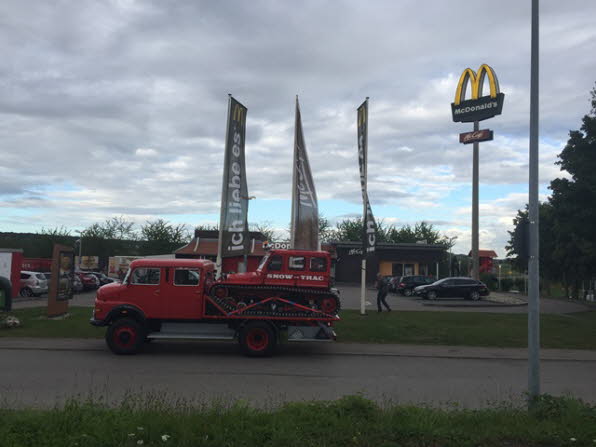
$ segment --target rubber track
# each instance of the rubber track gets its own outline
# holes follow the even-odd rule
[[[341,303],[339,294],[336,293],[327,289],[314,289],[294,287],[276,286],[252,285],[245,285],[227,284],[224,283],[220,284],[213,285],[211,296],[214,297],[214,292],[219,285],[227,288],[230,290],[236,289],[237,290],[261,290],[265,291],[268,290],[281,291],[306,295],[306,294],[325,295],[329,295],[335,297],[337,300],[337,308],[335,312],[337,314],[341,309]]]

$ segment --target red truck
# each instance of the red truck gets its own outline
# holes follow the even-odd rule
[[[221,281],[214,281],[214,264],[207,260],[185,259],[141,259],[133,261],[122,283],[107,284],[98,290],[91,325],[107,326],[106,343],[115,354],[132,354],[138,352],[145,341],[156,339],[238,339],[243,352],[250,356],[267,356],[273,354],[281,337],[286,337],[290,341],[330,341],[336,339],[332,324],[339,319],[339,293],[331,287],[329,254],[325,252],[312,252],[292,250],[275,250],[265,256],[257,271],[229,275]]]

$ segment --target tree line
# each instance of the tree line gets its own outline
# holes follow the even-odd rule
[[[583,117],[580,129],[570,131],[567,144],[559,155],[556,163],[566,175],[550,182],[551,195],[546,201],[540,204],[539,215],[540,275],[543,283],[547,289],[554,281],[562,282],[568,297],[578,298],[583,281],[596,279],[596,233],[593,228],[596,223],[596,87],[591,92],[591,111]],[[509,232],[508,256],[514,256],[517,267],[522,271],[527,270],[528,242],[528,207],[518,211],[514,221],[514,230]]]

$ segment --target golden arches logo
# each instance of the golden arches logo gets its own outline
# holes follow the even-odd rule
[[[496,98],[500,94],[498,80],[496,74],[492,68],[486,64],[482,64],[476,73],[469,68],[465,69],[460,77],[456,91],[454,103],[456,106],[466,99],[465,97],[467,88],[468,81],[471,81],[471,100],[479,99],[482,95],[484,80],[488,76],[491,97]]]
[[[245,108],[237,104],[234,107],[232,115],[233,120],[238,122],[243,123],[245,116]]]

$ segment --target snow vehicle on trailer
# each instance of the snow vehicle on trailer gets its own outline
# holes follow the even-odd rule
[[[308,294],[302,295],[303,281],[323,282],[319,280],[296,279],[296,285],[277,284],[273,287],[261,288],[257,283],[251,283],[249,288],[241,288],[240,277],[229,275],[227,280],[216,282],[214,278],[214,263],[208,260],[147,258],[133,261],[123,282],[104,285],[97,292],[91,324],[97,326],[106,326],[106,343],[115,354],[133,354],[139,351],[146,341],[157,339],[177,339],[238,340],[244,353],[250,356],[267,356],[273,354],[280,339],[285,336],[290,341],[331,341],[336,339],[332,324],[338,320],[339,300],[333,311],[324,311],[322,307],[332,308],[320,299],[330,294],[335,297],[338,292],[320,293],[325,287],[304,287]],[[305,277],[310,274],[309,267],[302,271]],[[329,261],[327,253],[326,274],[328,279]],[[316,270],[318,260],[312,264]]]

